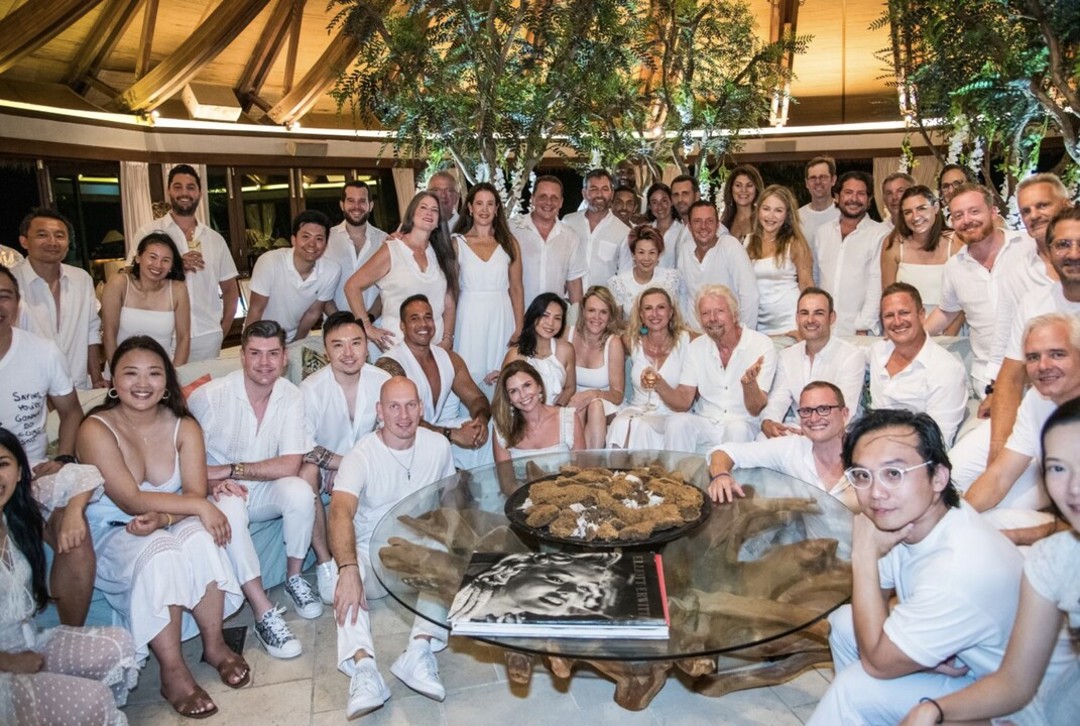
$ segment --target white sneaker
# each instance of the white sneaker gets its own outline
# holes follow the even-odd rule
[[[316,566],[317,583],[320,598],[325,605],[332,605],[333,603],[337,577],[335,562],[331,559],[324,563]]]
[[[437,662],[428,642],[423,639],[414,639],[403,653],[398,658],[391,667],[390,671],[410,688],[434,700],[441,701],[445,699],[445,689],[440,680]]]
[[[302,646],[292,633],[281,616],[286,610],[282,607],[275,607],[267,611],[255,624],[254,629],[257,637],[272,657],[287,659],[299,656],[302,652]]]
[[[358,663],[350,681],[349,694],[346,709],[346,719],[352,719],[382,707],[391,696],[391,692],[377,669],[373,658],[369,657],[363,659]]]
[[[312,619],[320,617],[323,612],[323,605],[319,597],[317,597],[311,585],[300,575],[295,575],[288,578],[285,587],[285,591],[293,601],[296,612],[305,619]]]

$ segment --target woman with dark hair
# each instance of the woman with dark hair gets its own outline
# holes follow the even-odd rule
[[[464,360],[473,379],[490,399],[494,387],[485,381],[489,374],[498,375],[498,369],[507,349],[520,335],[524,310],[521,255],[517,240],[510,234],[501,199],[495,187],[489,183],[483,182],[472,186],[465,200],[464,210],[455,227],[453,239],[460,265],[460,294],[458,302],[454,349]]]
[[[171,356],[172,362],[177,366],[185,364],[189,357],[191,320],[190,305],[182,259],[172,238],[164,232],[152,232],[141,239],[129,270],[116,275],[104,286],[101,302],[102,339],[106,360],[110,360],[119,343],[134,335],[146,335],[157,341]]]
[[[573,408],[555,406],[545,403],[545,384],[537,370],[525,360],[518,359],[510,362],[503,368],[497,382],[492,404],[492,420],[494,424],[493,450],[495,462],[504,462],[514,458],[585,449],[584,435],[581,420]]]
[[[384,352],[401,340],[399,312],[401,304],[406,298],[419,293],[425,294],[432,305],[436,328],[435,337],[441,347],[448,350],[453,346],[459,281],[458,263],[445,221],[441,217],[439,199],[434,193],[425,191],[417,194],[408,205],[398,234],[390,236],[370,259],[347,280],[344,290],[353,314],[364,323],[366,336]],[[378,287],[382,316],[377,321],[370,315],[363,298],[363,292],[373,285]]]
[[[667,248],[667,242],[658,229],[647,225],[641,225],[631,229],[627,239],[632,254],[633,264],[632,269],[612,276],[608,282],[608,286],[623,315],[628,315],[641,292],[646,288],[659,287],[667,290],[674,299],[679,299],[683,293],[682,273],[672,267],[662,267],[660,263]]]
[[[730,235],[741,241],[752,232],[754,220],[754,210],[764,187],[761,176],[757,169],[750,165],[739,165],[731,170],[723,189],[723,213],[720,220],[721,224],[728,229]]]
[[[660,259],[659,266],[667,268],[675,268],[677,259],[677,244],[686,231],[686,227],[674,206],[670,187],[663,183],[655,183],[648,188],[646,195],[647,204],[646,217],[650,224],[660,233],[663,243],[660,249]]]
[[[902,726],[951,722],[975,722],[1001,718],[1002,723],[1059,725],[1074,724],[1080,711],[1080,663],[1076,648],[1080,634],[1080,505],[1080,449],[1075,445],[1080,438],[1080,398],[1063,403],[1047,420],[1042,428],[1043,480],[1051,499],[1071,528],[1034,543],[1025,559],[1017,616],[999,670],[954,693],[935,700],[924,698],[908,715]],[[1072,647],[1062,641],[1068,633]]]
[[[0,724],[127,724],[126,718],[116,708],[125,704],[128,690],[135,686],[138,675],[131,634],[121,628],[85,628],[62,626],[46,631],[38,631],[32,618],[49,604],[43,536],[44,522],[31,493],[31,472],[26,455],[14,433],[0,427]]]
[[[217,670],[224,685],[237,689],[250,682],[250,666],[224,643],[221,620],[238,610],[244,599],[223,547],[232,537],[226,517],[207,497],[207,468],[202,430],[188,411],[175,370],[159,344],[147,336],[135,336],[122,342],[112,358],[113,382],[105,403],[90,412],[80,428],[77,448],[80,461],[97,466],[105,480],[105,495],[86,510],[99,563],[95,584],[133,632],[137,656],[143,660],[151,649],[161,664],[161,695],[182,715],[199,718],[215,713],[218,708],[192,676],[181,651],[181,639],[201,633],[204,659]]]
[[[567,305],[564,299],[553,293],[542,293],[533,300],[525,314],[522,331],[516,344],[511,346],[503,360],[502,367],[515,360],[525,360],[535,368],[543,380],[546,393],[545,402],[550,405],[566,406],[576,390],[575,355],[573,345],[561,339],[565,328]],[[493,382],[490,374],[486,381]]]

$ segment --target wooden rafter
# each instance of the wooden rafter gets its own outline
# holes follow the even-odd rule
[[[158,7],[158,0],[146,0],[139,46],[134,75],[136,79],[142,78],[148,72],[152,52],[153,40],[156,23]]]
[[[0,20],[0,36],[4,41],[0,46],[0,73],[6,71],[25,57],[43,46],[70,26],[99,4],[101,0],[30,0]]]
[[[347,67],[355,58],[359,50],[359,44],[352,34],[342,31],[328,44],[323,53],[295,87],[288,93],[269,111],[268,115],[275,123],[288,124],[298,120],[314,107],[322,95],[337,79],[341,71]]]
[[[84,89],[84,77],[93,74],[116,45],[143,0],[108,0],[68,68],[62,82],[80,92]]]
[[[249,110],[252,104],[251,94],[258,95],[281,48],[289,28],[288,18],[291,11],[293,0],[277,0],[242,73],[234,90],[245,111]]]
[[[305,0],[293,0],[293,7],[290,25],[289,43],[287,51],[283,85],[283,93],[288,94],[292,87],[295,77],[296,60],[302,27],[303,11]]]
[[[133,111],[150,111],[166,101],[177,92],[234,40],[237,36],[261,11],[270,0],[230,0],[220,4],[210,16],[193,31],[191,42],[185,43],[143,77],[139,79],[122,94],[119,101],[122,106]]]

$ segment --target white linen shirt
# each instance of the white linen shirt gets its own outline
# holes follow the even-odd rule
[[[698,397],[694,413],[717,422],[756,420],[746,409],[740,378],[761,356],[765,359],[757,377],[758,386],[763,391],[768,391],[776,371],[777,357],[775,348],[770,338],[762,333],[742,327],[740,339],[732,352],[727,367],[723,365],[716,343],[707,336],[701,336],[690,343],[678,384],[697,388]]]
[[[853,489],[843,474],[837,482],[823,482],[818,473],[813,453],[813,442],[804,436],[782,436],[770,439],[741,443],[725,443],[712,448],[706,455],[707,461],[715,451],[722,451],[731,458],[736,468],[767,468],[806,482],[839,499],[849,506],[857,503]]]
[[[383,243],[388,234],[370,224],[366,224],[366,237],[364,245],[358,253],[346,229],[346,221],[330,229],[324,258],[338,264],[342,271],[333,298],[338,310],[346,311],[351,310],[344,292],[345,284],[352,275],[357,270],[371,258]],[[379,292],[377,286],[373,285],[363,291],[363,297],[366,309],[370,310],[378,298]]]
[[[1048,286],[1029,291],[1020,301],[1018,313],[1014,314],[1008,342],[1003,356],[1021,362],[1025,360],[1023,349],[1024,330],[1028,321],[1040,315],[1057,312],[1080,316],[1080,302],[1073,302],[1065,299],[1061,282],[1055,282]]]
[[[201,244],[201,252],[205,265],[201,271],[185,271],[185,283],[188,289],[192,321],[191,337],[221,332],[223,305],[221,294],[221,283],[237,278],[238,272],[228,246],[220,234],[199,221],[195,230],[195,237]],[[131,244],[130,257],[140,240],[151,232],[164,232],[172,238],[182,256],[190,250],[184,231],[176,223],[171,214],[166,214],[140,228]]]
[[[879,318],[881,287],[880,257],[882,241],[888,230],[883,225],[865,216],[846,238],[841,235],[839,218],[817,228],[813,240],[814,278],[818,285],[833,296],[837,318],[832,330],[832,335],[849,336],[860,330],[879,330]]]
[[[305,420],[308,435],[314,443],[342,456],[353,448],[360,438],[375,429],[377,419],[375,405],[379,398],[382,386],[391,377],[388,373],[370,364],[363,364],[358,381],[353,410],[349,412],[345,392],[335,378],[329,365],[309,376],[301,382],[300,387],[304,402]]]
[[[885,367],[895,347],[892,341],[885,339],[877,341],[871,346],[869,356],[871,401],[874,408],[900,408],[929,414],[939,426],[947,445],[951,445],[965,414],[968,397],[967,373],[963,364],[958,358],[927,336],[922,348],[910,364],[894,376],[890,376]]]
[[[208,465],[215,465],[260,461],[280,456],[308,453],[314,446],[304,425],[304,402],[300,390],[288,380],[280,377],[275,383],[261,423],[257,419],[246,392],[244,371],[240,369],[205,384],[194,391],[188,401],[189,408],[203,429]]]
[[[840,210],[835,204],[831,204],[827,209],[818,211],[813,209],[809,204],[799,208],[798,213],[804,238],[812,241],[818,227],[836,221],[840,216]]]
[[[1058,407],[1053,401],[1044,397],[1034,388],[1030,388],[1025,392],[1018,409],[1014,427],[1006,443],[1006,448],[1022,456],[1028,457],[1038,463],[1042,458],[1041,433],[1043,424]],[[1039,483],[1041,477],[1029,478],[1021,477],[994,508],[1004,508],[1038,510],[1049,506],[1051,502],[1043,487]],[[1020,487],[1021,480],[1027,483],[1026,487]]]
[[[510,223],[514,236],[518,242],[522,257],[522,267],[524,302],[525,308],[541,293],[550,292],[565,298],[567,294],[567,283],[585,277],[587,269],[584,247],[574,230],[557,219],[547,239],[543,238],[534,223],[530,214],[513,217]]]
[[[695,298],[701,287],[708,284],[719,284],[728,287],[737,298],[739,306],[739,318],[744,329],[756,330],[759,299],[757,279],[753,266],[743,246],[732,236],[721,232],[715,245],[708,250],[700,262],[696,255],[696,245],[692,238],[680,245],[677,268],[683,277],[685,294],[681,302],[687,324],[695,330],[701,331],[696,309]]]
[[[47,443],[46,420],[48,414],[47,397],[65,396],[73,391],[72,382],[63,355],[53,342],[24,330],[13,328],[10,348],[0,359],[0,425],[13,433],[22,445],[32,466],[46,458]]]
[[[590,228],[590,224],[583,211],[566,215],[562,220],[564,224],[571,228],[582,242],[587,269],[583,284],[585,290],[594,285],[605,285],[610,277],[631,267],[632,263],[627,240],[630,228],[610,211],[594,228]]]
[[[319,258],[306,280],[302,278],[293,263],[293,248],[282,248],[263,253],[256,262],[251,278],[250,291],[268,297],[263,316],[263,320],[275,320],[285,329],[288,342],[294,342],[300,322],[305,312],[317,301],[329,301],[333,299],[341,274],[341,269],[337,263],[324,257]]]
[[[809,382],[822,381],[832,383],[840,388],[852,420],[858,417],[861,409],[861,396],[865,381],[866,353],[864,349],[835,337],[830,337],[829,341],[811,360],[806,351],[806,341],[801,341],[780,351],[778,355],[778,368],[762,418],[779,422],[789,419],[788,413],[797,406],[803,389]]]
[[[100,307],[90,275],[83,270],[62,263],[60,277],[60,311],[59,318],[56,304],[47,282],[36,273],[27,259],[10,269],[18,282],[21,296],[20,315],[18,326],[55,343],[64,354],[74,387],[80,389],[90,389],[91,383],[88,368],[89,346],[102,344],[101,325],[98,313]]]

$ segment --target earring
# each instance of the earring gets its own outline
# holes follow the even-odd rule
[[[170,392],[169,390],[165,390],[162,397],[161,401],[168,401],[170,396]]]
[[[643,325],[642,325],[639,331],[640,335],[645,335],[649,332],[647,326]]]
[[[113,387],[108,390],[106,394],[107,398],[115,400],[118,399],[118,394],[117,390]]]

